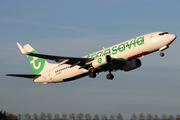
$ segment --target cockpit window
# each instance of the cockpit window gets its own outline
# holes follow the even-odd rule
[[[170,34],[167,32],[162,32],[164,33],[160,33],[159,35]]]

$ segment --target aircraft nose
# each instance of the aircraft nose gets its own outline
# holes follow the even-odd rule
[[[169,34],[168,37],[170,41],[171,41],[175,40],[177,36],[174,34]]]

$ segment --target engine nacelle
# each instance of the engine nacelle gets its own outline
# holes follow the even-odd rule
[[[111,63],[111,57],[108,55],[106,55],[104,56],[97,57],[93,60],[92,65],[94,68],[97,68],[107,64]]]
[[[139,59],[136,59],[126,62],[126,64],[122,66],[122,70],[127,71],[129,71],[137,68],[141,66],[141,61]]]

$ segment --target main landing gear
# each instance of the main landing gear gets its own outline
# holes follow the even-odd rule
[[[94,69],[90,69],[89,72],[89,77],[91,78],[95,78],[96,77],[96,73]]]
[[[89,71],[89,77],[91,78],[95,78],[96,76],[96,70],[94,68],[90,68]],[[109,74],[106,75],[106,77],[108,80],[112,80],[114,77],[114,75],[110,73],[112,72],[110,71],[109,70]]]
[[[106,75],[106,77],[108,80],[112,80],[114,77],[113,73],[112,75],[110,70],[109,73],[109,74]]]

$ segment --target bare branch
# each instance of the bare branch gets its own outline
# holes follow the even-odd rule
[[[106,115],[104,114],[101,116],[101,120],[107,120],[108,119]]]
[[[33,115],[33,119],[35,120],[39,120],[38,116],[35,112]]]
[[[67,114],[63,113],[62,115],[62,119],[65,120],[67,120]]]
[[[135,115],[137,114],[133,114],[132,116],[131,114],[131,120],[137,120],[139,118]]]
[[[109,118],[111,120],[116,120],[115,115],[113,115],[111,114]]]
[[[99,115],[97,114],[95,114],[93,120],[99,120]]]
[[[85,120],[91,120],[92,118],[90,114],[85,114]]]
[[[69,119],[72,120],[76,120],[76,114],[75,113],[71,113],[70,115],[69,113]]]
[[[119,112],[116,116],[117,120],[123,120],[123,118],[121,114]]]

